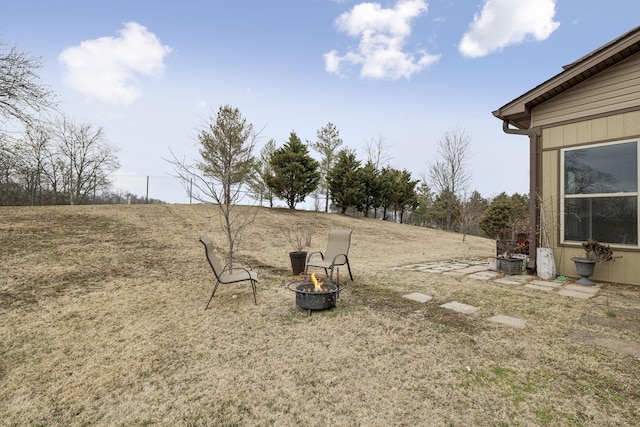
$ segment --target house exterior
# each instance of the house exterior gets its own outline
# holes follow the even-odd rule
[[[549,245],[553,250],[558,275],[577,277],[572,257],[585,255],[581,244],[589,239],[609,244],[619,258],[613,262],[599,263],[591,279],[613,283],[640,284],[639,208],[640,118],[640,30],[639,26],[563,68],[561,72],[493,112],[494,116],[502,120],[505,133],[527,136],[530,148],[530,196],[529,219],[536,232],[536,239],[530,238],[530,267],[536,267],[535,250],[541,243],[540,229],[547,230]]]

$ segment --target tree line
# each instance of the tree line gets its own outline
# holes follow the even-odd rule
[[[466,164],[470,140],[464,131],[454,128],[446,132],[438,143],[438,160],[428,165],[429,169],[422,180],[413,178],[408,169],[400,170],[383,163],[387,160],[384,140],[380,137],[367,146],[367,160],[358,159],[355,150],[344,147],[337,128],[331,121],[316,131],[317,140],[303,142],[294,130],[279,148],[275,139],[269,139],[257,155],[253,155],[260,135],[235,107],[224,104],[198,134],[200,159],[189,161],[174,156],[169,160],[173,165],[177,176],[182,179],[189,196],[201,202],[212,202],[218,206],[224,219],[223,227],[227,233],[231,254],[241,239],[241,230],[252,220],[239,214],[236,205],[244,203],[246,194],[259,203],[273,207],[276,199],[282,200],[291,210],[311,196],[319,200],[324,197],[324,210],[341,213],[358,213],[364,216],[479,235],[495,238],[514,239],[519,232],[526,232],[528,197],[516,194],[509,196],[503,193],[491,200],[484,198],[476,191],[466,196],[471,176]],[[319,160],[312,157],[309,150],[315,150],[319,155]]]
[[[367,159],[358,159],[355,150],[345,147],[337,128],[331,121],[317,131],[315,140],[303,142],[293,130],[280,148],[272,138],[263,146],[258,155],[254,154],[261,131],[256,132],[237,109],[225,104],[198,133],[200,158],[191,163],[173,156],[170,161],[193,199],[203,202],[213,202],[222,208],[230,242],[241,238],[232,231],[245,225],[234,217],[234,206],[240,202],[247,190],[255,199],[273,206],[274,199],[282,199],[291,210],[310,196],[317,201],[324,200],[324,210],[342,213],[358,213],[365,216],[500,238],[526,231],[527,196],[502,194],[489,201],[476,192],[468,194],[471,175],[468,165],[470,138],[462,128],[450,128],[437,143],[437,158],[427,164],[427,171],[421,179],[414,179],[408,170],[389,166],[388,146],[382,136],[371,140],[366,149]],[[37,73],[41,62],[12,46],[8,51],[0,41],[0,205],[68,204],[142,202],[138,196],[113,192],[110,175],[119,168],[118,151],[106,138],[102,129],[86,123],[74,123],[58,111],[55,95],[42,84]],[[310,148],[319,154],[318,161],[310,155]]]
[[[7,50],[0,40],[0,205],[84,204],[90,202],[113,202],[127,196],[109,193],[111,183],[108,176],[119,167],[117,149],[106,140],[103,130],[86,123],[76,123],[64,117],[57,109],[56,96],[42,84],[37,73],[41,65],[39,60],[13,46]]]

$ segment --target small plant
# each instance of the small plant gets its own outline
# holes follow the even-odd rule
[[[311,246],[312,235],[314,230],[314,222],[312,217],[310,214],[303,225],[293,225],[286,227],[280,227],[281,232],[287,241],[296,252],[303,252],[305,248]]]
[[[613,256],[613,251],[610,246],[598,242],[594,240],[589,240],[582,244],[585,251],[586,258],[590,260],[598,262],[602,262],[615,261],[616,258],[620,258],[620,256],[616,257]]]

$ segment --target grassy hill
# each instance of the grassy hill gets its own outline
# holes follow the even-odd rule
[[[640,384],[638,360],[567,342],[567,334],[587,308],[604,301],[571,300],[496,283],[395,268],[423,261],[493,257],[495,245],[491,240],[457,234],[370,219],[327,214],[260,208],[253,224],[249,227],[239,255],[250,260],[259,273],[258,302],[255,306],[249,284],[221,285],[208,311],[203,310],[214,282],[197,237],[207,233],[222,247],[224,243],[217,211],[208,206],[136,205],[126,206],[0,207],[0,418],[5,425],[370,425],[632,425],[637,420]],[[295,295],[285,287],[291,280],[288,245],[279,228],[311,220],[315,227],[310,250],[324,250],[329,228],[353,228],[350,258],[355,280],[348,282],[335,308],[308,316],[295,305]],[[485,318],[498,312],[527,319],[527,329],[518,330],[489,323]],[[464,315],[441,308],[442,303],[454,300],[481,307],[478,314]],[[401,297],[406,292],[423,292],[434,297],[424,305]],[[615,301],[615,293],[608,293],[606,302]]]

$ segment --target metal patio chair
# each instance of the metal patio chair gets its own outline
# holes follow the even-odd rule
[[[351,279],[353,280],[348,257],[350,245],[351,237],[353,230],[347,229],[340,230],[330,230],[326,251],[324,253],[319,251],[311,252],[308,254],[305,268],[305,274],[309,267],[323,268],[330,279],[333,277],[333,271],[336,266],[346,265]]]
[[[258,278],[257,273],[251,269],[251,265],[243,261],[234,261],[235,267],[231,264],[222,265],[215,254],[212,240],[207,237],[202,237],[198,240],[204,245],[206,258],[215,276],[216,280],[212,294],[205,308],[206,311],[220,283],[225,284],[239,283],[245,281],[250,281],[253,290],[254,302],[257,306],[256,285]]]

